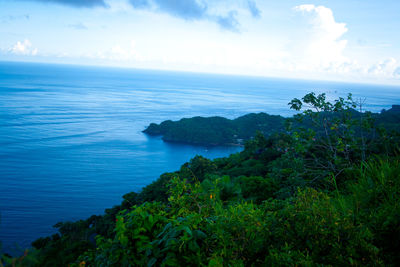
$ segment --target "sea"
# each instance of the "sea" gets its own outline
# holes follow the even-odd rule
[[[289,116],[295,114],[289,109],[288,102],[295,97],[299,98],[309,92],[326,93],[330,100],[352,93],[355,99],[365,100],[365,109],[376,112],[390,108],[392,104],[400,104],[400,87],[388,86],[317,81],[205,74],[181,72],[65,65],[28,63],[0,62],[0,241],[3,253],[20,254],[35,239],[56,233],[53,225],[61,221],[73,221],[86,218],[94,214],[102,214],[104,210],[120,203],[124,194],[133,191],[137,192],[158,178],[162,173],[174,171],[197,154],[213,159],[241,151],[241,147],[211,147],[166,143],[159,137],[148,137],[141,132],[151,123],[197,116],[223,116],[231,119],[254,111]]]

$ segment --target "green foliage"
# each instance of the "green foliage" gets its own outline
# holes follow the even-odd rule
[[[291,108],[300,111],[305,103],[309,108],[297,115],[297,119],[301,121],[307,119],[311,122],[312,128],[307,130],[301,127],[295,132],[295,136],[298,140],[299,145],[296,150],[299,153],[304,153],[310,151],[312,147],[316,148],[313,164],[318,164],[326,169],[337,173],[339,168],[344,164],[350,163],[350,154],[355,150],[360,147],[355,136],[355,131],[354,126],[358,123],[353,119],[352,110],[358,106],[353,100],[351,94],[348,95],[347,100],[340,98],[333,103],[326,101],[326,94],[321,94],[316,96],[314,93],[309,93],[302,98],[303,102],[298,99],[293,99],[289,104]],[[324,149],[325,162],[321,162],[321,157],[316,152]]]
[[[175,122],[171,121],[165,121],[160,124],[151,123],[143,132],[152,135],[162,135],[164,141],[187,143],[205,145],[215,145],[242,144],[244,140],[248,140],[254,137],[255,131],[260,131],[265,135],[269,135],[273,133],[283,131],[283,127],[284,117],[273,115],[269,115],[265,113],[260,113],[256,114],[252,113],[232,120],[220,117],[211,117],[207,118],[201,117],[185,118]]]
[[[179,173],[181,177],[191,180],[202,181],[205,179],[206,174],[212,174],[217,170],[217,166],[210,160],[201,156],[197,155],[187,163],[186,163],[180,168],[180,172]]]
[[[382,265],[389,254],[392,261],[395,256],[396,247],[389,247],[389,251],[382,252],[383,247],[378,245],[380,240],[375,235],[386,228],[383,224],[368,221],[375,212],[368,211],[362,218],[352,204],[357,203],[364,198],[355,191],[346,197],[344,205],[340,202],[344,200],[336,194],[330,195],[311,188],[298,189],[292,198],[284,200],[269,199],[258,205],[247,202],[237,201],[224,204],[220,197],[224,184],[229,182],[229,178],[219,178],[193,183],[175,178],[170,183],[170,195],[167,205],[155,202],[133,207],[131,212],[122,212],[115,227],[116,236],[112,239],[97,238],[98,247],[80,258],[78,262],[84,261],[92,266],[179,266],[188,265],[209,266],[221,264],[228,266],[266,265],[271,266],[291,264],[306,265]],[[398,170],[394,171],[394,164],[388,167],[379,163],[372,163],[378,172],[389,172],[389,176],[398,178]],[[371,173],[366,171],[351,187],[365,186],[365,180]],[[398,210],[391,210],[390,222],[397,224]],[[384,186],[376,191],[392,192],[397,190]],[[398,228],[391,226],[391,234],[398,234]],[[398,199],[389,199],[393,206]]]
[[[138,196],[136,200],[140,200],[138,201],[131,201],[129,207],[136,204],[148,201],[166,201],[168,197],[167,184],[168,184],[170,180],[174,175],[173,173],[165,173],[160,176],[160,178],[153,182],[149,185],[143,188],[141,193]]]
[[[293,158],[301,158],[304,164],[303,177],[317,187],[322,187],[327,186],[325,178],[333,175],[335,179],[336,185],[340,185],[345,181],[343,173],[350,169],[352,165],[360,162],[364,162],[369,156],[377,152],[376,147],[381,145],[383,141],[383,135],[379,135],[379,131],[370,112],[363,112],[363,100],[358,102],[354,101],[351,94],[347,95],[347,99],[339,98],[332,103],[326,100],[326,94],[315,95],[314,93],[309,93],[301,99],[293,99],[289,104],[291,108],[299,111],[303,110],[301,114],[296,115],[297,123],[301,127],[294,128],[292,136],[294,139],[293,153]],[[308,129],[300,125],[309,125]],[[359,108],[359,113],[354,109]],[[306,109],[302,108],[306,105]]]
[[[143,266],[147,261],[147,257],[151,256],[152,250],[152,246],[151,242],[155,239],[156,235],[162,228],[166,221],[163,210],[163,204],[156,202],[147,203],[137,207],[133,207],[132,211],[128,212],[123,212],[116,218],[115,233],[115,238],[105,238],[100,236],[96,237],[97,249],[90,251],[80,259],[95,266]]]
[[[241,191],[244,199],[249,201],[253,201],[259,205],[262,201],[275,197],[275,193],[278,189],[278,182],[274,179],[269,177],[253,176],[248,177],[242,176],[244,177],[240,177]]]
[[[351,198],[352,209],[356,211],[356,217],[360,222],[367,221],[370,226],[374,231],[374,244],[381,249],[381,256],[388,263],[400,263],[400,256],[398,252],[400,248],[400,163],[399,159],[393,160],[379,160],[363,164],[359,170],[359,182],[350,186],[352,194]]]
[[[351,264],[357,262],[363,265],[366,263],[379,263],[377,256],[378,249],[371,243],[372,239],[372,234],[368,228],[354,223],[351,212],[343,213],[335,204],[336,199],[332,199],[327,194],[308,188],[303,191],[299,191],[292,205],[287,205],[279,211],[280,220],[283,226],[275,241],[283,240],[287,243],[291,240],[289,244],[292,249],[307,252],[310,257],[315,261],[321,264],[336,264],[341,266]]]
[[[4,255],[0,254],[0,267],[26,267],[37,266],[37,259],[36,261],[37,253],[39,251],[33,250],[25,250],[22,256],[18,257],[12,257],[9,255]]]
[[[210,160],[198,155],[182,166],[178,172],[165,174],[139,192],[124,194],[122,204],[106,210],[104,216],[93,216],[86,220],[56,224],[59,234],[37,240],[33,244],[36,249],[32,254],[37,266],[136,266],[356,266],[398,266],[400,262],[400,167],[398,154],[399,134],[379,127],[372,121],[377,115],[354,111],[356,104],[350,96],[346,99],[340,98],[332,103],[328,102],[325,95],[317,95],[310,93],[301,100],[295,99],[290,103],[293,109],[300,110],[307,104],[309,108],[297,116],[300,121],[287,121],[287,132],[266,137],[264,132],[253,132],[254,137],[246,142],[244,151],[225,158]],[[149,126],[160,132],[166,129],[174,129],[176,123],[168,121],[158,125]],[[251,128],[249,122],[258,120],[257,114],[238,119],[242,127]],[[388,120],[394,123],[396,116],[387,110],[390,116]],[[182,125],[190,126],[191,120],[184,120]]]

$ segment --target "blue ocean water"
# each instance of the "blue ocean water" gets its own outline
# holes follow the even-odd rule
[[[252,112],[263,112],[288,116],[293,114],[286,104],[293,98],[302,96],[309,91],[326,92],[332,98],[352,92],[356,98],[365,96],[367,110],[378,111],[400,102],[400,87],[249,77],[157,71],[41,64],[0,62],[0,241],[7,252],[18,253],[18,247],[25,248],[36,238],[54,233],[53,225],[60,221],[83,219],[93,214],[101,214],[104,209],[120,203],[124,193],[136,191],[158,178],[161,173],[176,170],[184,163],[197,154],[211,158],[222,157],[241,150],[237,147],[204,147],[165,143],[159,138],[149,138],[141,132],[150,122],[160,122],[167,119],[177,120],[183,117],[218,115],[233,118]]]

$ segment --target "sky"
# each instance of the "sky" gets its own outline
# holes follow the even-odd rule
[[[268,0],[0,0],[0,61],[17,61],[108,66],[246,75],[386,84],[400,85],[400,14],[400,0],[332,0],[328,1]]]

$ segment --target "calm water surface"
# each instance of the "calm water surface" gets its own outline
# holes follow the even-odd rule
[[[400,88],[379,86],[308,81],[258,78],[170,72],[102,68],[2,62],[0,67],[0,240],[6,252],[14,252],[29,245],[36,238],[54,233],[52,226],[59,221],[83,219],[93,214],[101,214],[104,209],[120,203],[122,195],[131,191],[136,191],[155,180],[161,173],[178,169],[182,164],[197,154],[211,158],[222,157],[241,150],[236,147],[216,147],[212,148],[165,143],[159,138],[149,138],[140,132],[150,123],[185,117],[218,115],[233,118],[251,112],[263,112],[288,116],[292,114],[288,109],[287,103],[294,97],[300,97],[309,91],[326,92],[333,97],[351,92],[357,97],[366,97],[368,110],[378,111],[400,101]]]

